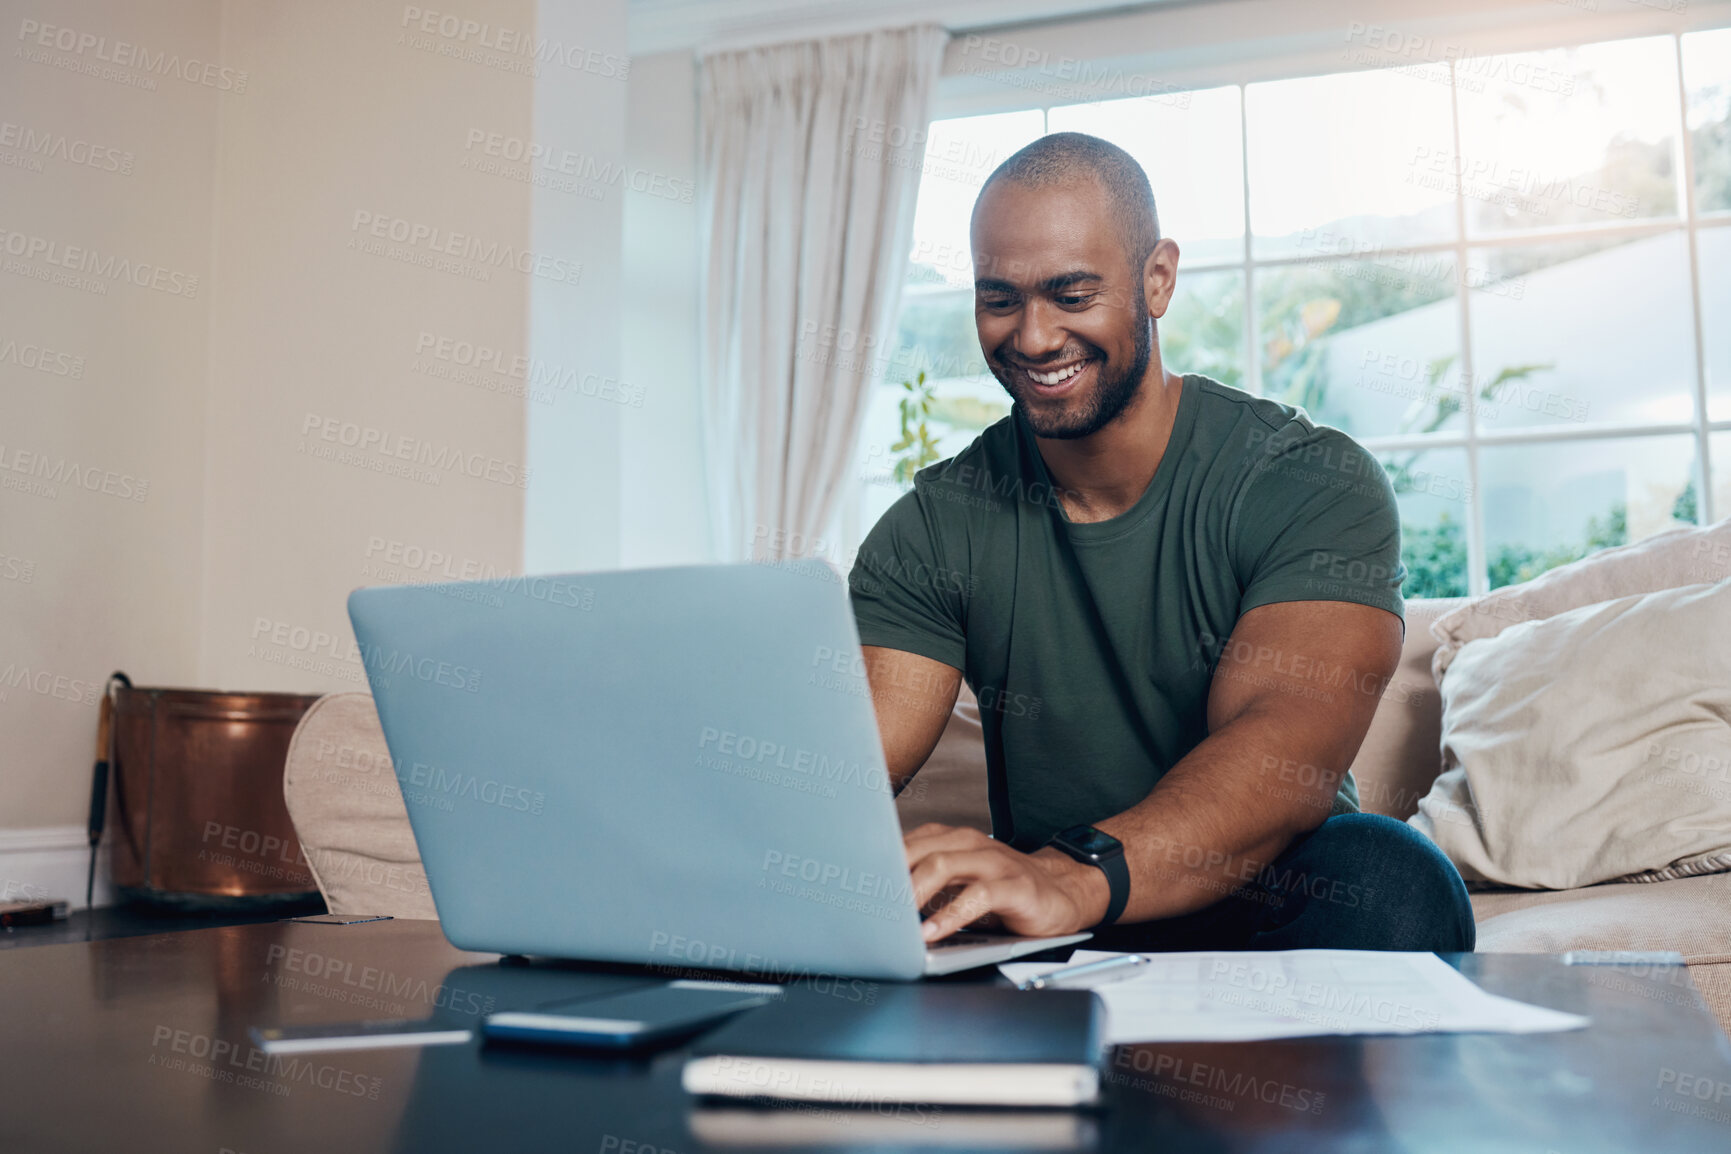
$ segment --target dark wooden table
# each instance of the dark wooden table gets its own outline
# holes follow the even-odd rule
[[[248,1043],[249,1025],[433,1016],[475,1024],[482,1012],[664,979],[649,972],[505,964],[450,948],[432,922],[393,921],[350,926],[264,923],[0,951],[0,1148],[15,1154],[99,1151],[252,1154],[552,1150],[618,1154],[696,1154],[703,1150],[1026,1149],[1122,1151],[1471,1151],[1476,1152],[1731,1151],[1731,1048],[1685,978],[1565,966],[1547,956],[1473,955],[1451,960],[1488,990],[1593,1017],[1588,1030],[1537,1036],[1457,1035],[1119,1047],[1108,1060],[1106,1105],[1096,1113],[983,1113],[927,1108],[763,1110],[702,1107],[679,1090],[680,1052],[634,1061],[470,1046],[329,1053],[268,1060]],[[871,984],[817,979],[797,986],[795,996],[858,998]]]

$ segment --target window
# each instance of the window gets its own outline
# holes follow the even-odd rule
[[[1177,298],[1158,328],[1166,364],[1293,404],[1351,434],[1383,460],[1400,497],[1409,598],[1460,595],[1527,579],[1593,550],[1731,514],[1731,222],[1731,28],[1319,76],[939,121],[931,126],[897,338],[866,422],[859,502],[846,527],[853,544],[901,492],[910,468],[951,455],[1009,410],[1008,397],[986,370],[974,334],[967,224],[975,196],[989,171],[1019,147],[1048,131],[1082,130],[1117,142],[1143,163],[1154,187],[1163,232],[1182,247]]]

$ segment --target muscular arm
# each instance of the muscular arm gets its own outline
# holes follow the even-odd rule
[[[1163,777],[1149,796],[1128,811],[1095,824],[1123,842],[1132,878],[1131,897],[1121,922],[1176,916],[1209,905],[1245,883],[1295,838],[1321,824],[1371,722],[1382,692],[1398,663],[1403,637],[1400,618],[1381,609],[1345,602],[1284,602],[1255,608],[1241,617],[1217,665],[1208,700],[1208,736]]]
[[[1095,825],[1123,842],[1131,879],[1130,901],[1120,923],[1174,916],[1207,906],[1242,885],[1296,837],[1322,823],[1399,659],[1403,633],[1400,618],[1381,609],[1345,602],[1300,601],[1262,605],[1240,618],[1216,668],[1207,706],[1209,735],[1168,771],[1142,802]],[[1048,848],[1024,856],[971,830],[931,825],[907,838],[916,899],[923,903],[943,889],[962,886],[958,898],[926,921],[926,939],[943,937],[990,910],[999,913],[1008,929],[1024,934],[1060,934],[1090,927],[1103,918],[1110,894],[1102,872]],[[1315,772],[1280,773],[1283,766],[1315,766]]]
[[[961,670],[911,652],[873,646],[861,647],[893,791],[899,792],[925,762],[938,742],[957,699],[961,680]]]

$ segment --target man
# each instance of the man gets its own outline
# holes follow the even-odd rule
[[[1302,410],[1163,367],[1156,324],[1174,296],[1179,246],[1161,237],[1148,177],[1126,152],[1096,137],[1066,132],[1044,137],[1003,162],[982,188],[972,220],[978,338],[990,369],[1014,401],[1012,412],[954,458],[926,469],[867,536],[849,580],[890,776],[899,790],[935,748],[965,674],[981,703],[994,834],[932,824],[908,834],[906,850],[928,941],[984,917],[1015,933],[1046,936],[1095,929],[1097,945],[1128,949],[1342,948],[1465,951],[1474,947],[1473,916],[1459,875],[1432,843],[1399,821],[1359,812],[1349,767],[1397,662],[1404,635],[1398,509],[1382,467],[1341,431],[1314,424]]]

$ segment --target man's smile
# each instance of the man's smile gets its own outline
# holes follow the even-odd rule
[[[1017,366],[1019,372],[1029,383],[1035,395],[1043,397],[1055,397],[1069,393],[1079,384],[1085,371],[1097,362],[1092,358],[1079,358],[1056,367],[1036,369],[1030,366]]]

